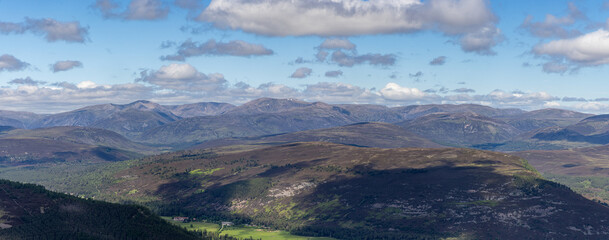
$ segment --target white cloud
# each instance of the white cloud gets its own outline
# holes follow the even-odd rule
[[[396,83],[388,83],[385,87],[380,90],[381,96],[388,100],[400,101],[411,100],[419,100],[427,96],[427,94],[420,90],[416,88],[410,88],[401,86]]]
[[[576,63],[584,65],[600,65],[609,63],[609,31],[602,29],[597,30],[597,31],[582,35],[575,38],[556,40],[536,46],[533,51],[537,55],[554,57],[567,60]]]
[[[597,102],[587,102],[583,103],[579,103],[574,105],[573,107],[581,111],[590,112],[605,112],[609,111],[609,104]]]
[[[499,29],[493,26],[488,26],[481,28],[477,31],[468,33],[463,36],[460,40],[460,45],[463,51],[468,52],[475,52],[481,55],[493,55],[497,54],[490,48],[501,42],[503,38]]]
[[[89,81],[83,81],[75,85],[80,89],[93,89],[99,87],[95,82]]]
[[[222,74],[216,73],[207,75],[199,71],[189,64],[169,64],[171,65],[162,66],[159,70],[155,71],[150,70],[144,71],[140,74],[140,78],[136,79],[137,82],[146,82],[157,86],[163,89],[167,89],[174,90],[192,92],[210,92],[219,90],[225,87],[227,82]]]
[[[328,37],[385,34],[402,34],[427,30],[438,31],[448,36],[460,38],[460,42],[465,51],[485,54],[492,53],[491,48],[499,42],[500,31],[495,27],[497,19],[488,6],[486,0],[431,0],[423,2],[419,0],[404,0],[400,1],[384,0],[367,1],[357,0],[294,0],[290,1],[278,0],[213,0],[205,10],[199,15],[198,20],[212,23],[216,27],[226,29],[241,30],[252,33],[273,36],[303,36],[312,35]]]
[[[532,106],[544,104],[549,101],[556,101],[561,99],[551,95],[546,92],[533,92],[529,93],[511,92],[507,92],[500,90],[496,90],[486,95],[480,96],[476,96],[476,100],[477,99],[481,101],[491,102],[498,105],[519,106]]]

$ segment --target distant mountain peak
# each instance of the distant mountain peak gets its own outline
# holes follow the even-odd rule
[[[152,110],[162,108],[162,106],[156,103],[150,101],[144,100],[139,100],[128,104],[122,105],[118,105],[121,107],[130,109],[145,110]]]
[[[246,103],[240,106],[234,108],[226,113],[242,114],[269,113],[273,113],[280,112],[296,108],[308,107],[314,104],[296,99],[290,98],[286,99],[264,98],[259,98]]]

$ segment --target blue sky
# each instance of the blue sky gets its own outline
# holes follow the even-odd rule
[[[196,1],[192,0],[132,0],[126,1],[96,0],[84,1],[0,0],[0,109],[42,112],[57,112],[100,103],[125,103],[146,98],[166,105],[208,101],[217,101],[238,104],[260,97],[292,98],[333,103],[372,103],[390,106],[435,103],[473,103],[499,107],[515,107],[529,109],[556,107],[588,112],[608,112],[609,106],[608,95],[609,33],[606,29],[609,16],[609,2],[586,0],[563,1],[555,0],[526,1],[522,0],[372,0],[368,1],[352,0],[231,0]]]

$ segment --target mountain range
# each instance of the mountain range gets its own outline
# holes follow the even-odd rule
[[[237,106],[224,103],[198,103],[182,105],[162,105],[144,100],[126,104],[105,104],[85,107],[72,111],[46,115],[22,112],[0,111],[0,177],[40,184],[79,196],[120,203],[138,203],[163,216],[185,216],[213,221],[232,221],[238,224],[251,224],[289,231],[293,234],[351,239],[403,238],[512,239],[573,239],[577,238],[606,239],[609,232],[603,221],[609,220],[608,208],[600,203],[609,204],[608,153],[609,115],[594,115],[559,109],[522,110],[510,108],[500,109],[479,105],[420,105],[392,107],[378,105],[334,104],[287,99],[262,98]]]

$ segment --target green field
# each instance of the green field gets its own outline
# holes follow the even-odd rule
[[[316,237],[309,237],[293,235],[286,231],[270,230],[252,227],[238,226],[233,226],[224,229],[220,235],[226,234],[233,237],[242,238],[247,238],[252,237],[253,239],[274,240],[290,239],[295,240],[331,240],[334,238]],[[172,221],[170,217],[164,217],[162,218],[174,224],[184,228],[190,231],[194,231],[198,230],[201,231],[205,230],[209,232],[216,232],[220,229],[220,225],[215,223],[203,222],[197,222],[183,223]]]

